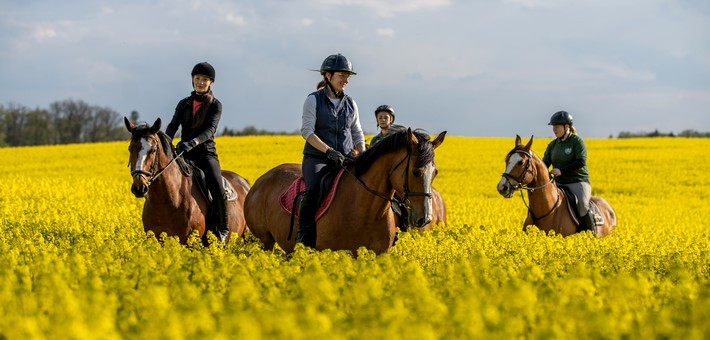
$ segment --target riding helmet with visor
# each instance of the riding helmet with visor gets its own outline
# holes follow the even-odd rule
[[[573,118],[568,112],[564,111],[558,111],[551,116],[550,121],[547,125],[565,125],[563,124],[573,125]]]
[[[390,123],[394,123],[395,119],[395,112],[393,108],[389,105],[388,105],[384,104],[386,105],[381,105],[376,108],[375,111],[375,116],[377,119],[377,114],[381,111],[385,111],[389,113],[390,114],[392,118],[392,122]]]
[[[212,65],[206,62],[202,62],[195,65],[192,70],[191,75],[193,77],[196,75],[202,75],[208,77],[213,83],[215,80],[215,70]]]
[[[353,75],[357,75],[353,70],[352,63],[344,56],[340,54],[335,54],[327,57],[323,62],[320,69],[320,73],[323,75],[327,72],[346,72]]]

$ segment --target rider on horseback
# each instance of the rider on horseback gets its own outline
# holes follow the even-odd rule
[[[553,168],[550,173],[555,176],[555,180],[558,186],[568,187],[578,199],[577,210],[580,222],[580,231],[593,229],[595,223],[593,215],[590,211],[591,186],[586,162],[587,154],[586,145],[573,126],[573,118],[567,111],[560,111],[553,114],[548,125],[552,125],[556,139],[549,143],[543,157],[543,161],[548,168],[551,164]]]
[[[371,139],[370,146],[374,145],[383,138],[388,135],[396,132],[406,130],[403,126],[394,124],[395,118],[395,113],[393,108],[389,105],[381,105],[375,109],[375,116],[377,123],[378,128],[382,131]]]
[[[208,189],[213,199],[213,208],[216,209],[218,219],[215,228],[215,235],[223,244],[227,240],[229,233],[227,202],[222,180],[221,170],[215,146],[214,137],[220,119],[222,108],[220,101],[215,98],[211,90],[211,86],[215,79],[215,70],[208,62],[202,62],[195,65],[191,73],[193,90],[191,95],[181,100],[177,105],[171,121],[166,130],[166,134],[171,138],[176,134],[178,127],[182,126],[182,135],[181,142],[176,145],[178,154],[182,153],[185,158],[190,160],[204,172]]]
[[[296,241],[310,247],[315,247],[316,241],[315,215],[318,208],[320,180],[327,173],[328,169],[334,166],[342,167],[346,155],[349,155],[354,149],[362,153],[365,149],[365,141],[359,119],[358,109],[354,100],[343,92],[349,81],[349,77],[356,74],[353,70],[351,62],[342,54],[328,56],[321,65],[320,72],[324,79],[317,84],[317,90],[307,96],[303,108],[301,134],[306,141],[303,153],[302,171],[306,186],[306,190],[300,205],[298,213],[298,228]]]

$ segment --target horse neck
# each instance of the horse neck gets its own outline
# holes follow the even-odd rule
[[[175,201],[179,200],[181,188],[184,183],[183,177],[174,161],[151,185],[150,188],[149,195],[152,200],[164,200]],[[162,152],[160,152],[158,171],[165,168],[172,161]],[[151,197],[150,193],[154,194]]]
[[[544,185],[545,186],[528,193],[530,204],[530,208],[536,216],[541,216],[548,213],[557,204],[558,196],[557,188],[555,184],[550,182],[551,179],[546,166],[537,156],[533,154],[533,166],[535,167],[536,177],[532,182],[527,185],[530,187],[539,187]]]
[[[400,161],[406,157],[406,152],[403,148],[400,152],[395,152],[382,155],[360,176],[360,180],[368,186],[372,190],[391,199],[394,195],[395,191],[390,181],[390,177],[404,170],[404,162],[400,165],[390,174],[391,169]],[[389,202],[381,198],[377,197],[363,188],[354,180],[348,182],[351,189],[348,191],[347,202],[351,208],[360,209],[359,216],[378,216],[389,209]],[[357,204],[353,206],[352,202],[370,202],[365,204]]]

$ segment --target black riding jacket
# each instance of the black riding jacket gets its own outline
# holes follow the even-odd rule
[[[197,117],[192,115],[192,106],[193,100],[200,97],[193,92],[193,94],[183,99],[177,104],[173,117],[166,130],[166,134],[173,139],[177,131],[178,127],[182,126],[182,141],[197,140],[197,145],[192,151],[198,149],[206,149],[205,151],[216,152],[214,138],[221,115],[222,107],[221,103],[215,97],[207,112],[206,116],[201,125],[194,127]]]

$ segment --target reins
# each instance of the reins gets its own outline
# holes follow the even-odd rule
[[[506,172],[501,175],[509,181],[513,180],[517,183],[512,187],[516,191],[520,190],[521,198],[529,212],[533,218],[533,222],[540,220],[549,215],[560,205],[561,195],[559,192],[560,188],[557,188],[557,199],[551,210],[542,216],[536,218],[529,205],[525,200],[522,190],[526,190],[530,193],[543,188],[547,186],[555,181],[555,177],[551,176],[549,181],[542,185],[534,187],[528,187],[523,181],[530,168],[533,159],[532,152],[519,149],[515,149],[510,153],[516,152],[528,156],[528,159],[523,170],[518,178],[514,178],[513,176]],[[537,175],[534,166],[531,171],[534,180]]]
[[[156,143],[156,158],[152,165],[151,164],[150,172],[143,170],[132,170],[130,175],[134,176],[137,174],[147,176],[145,177],[150,177],[146,184],[148,187],[161,175],[179,158],[183,155],[184,151],[180,153],[176,156],[172,158],[168,164],[164,167],[156,172],[159,165],[160,142],[159,139]],[[155,137],[151,136],[152,139],[158,139]]]
[[[408,180],[409,166],[409,161],[411,158],[412,151],[410,147],[407,147],[407,155],[392,167],[388,173],[388,177],[404,162],[406,161],[405,169],[403,174],[404,178],[404,196],[402,200],[397,199],[396,196],[388,197],[372,189],[358,177],[344,167],[344,171],[350,175],[353,179],[367,191],[373,195],[398,206],[398,205],[403,204],[406,210],[411,210],[411,203],[409,200],[409,196],[422,196],[431,198],[431,194],[424,192],[413,192],[409,190]]]

